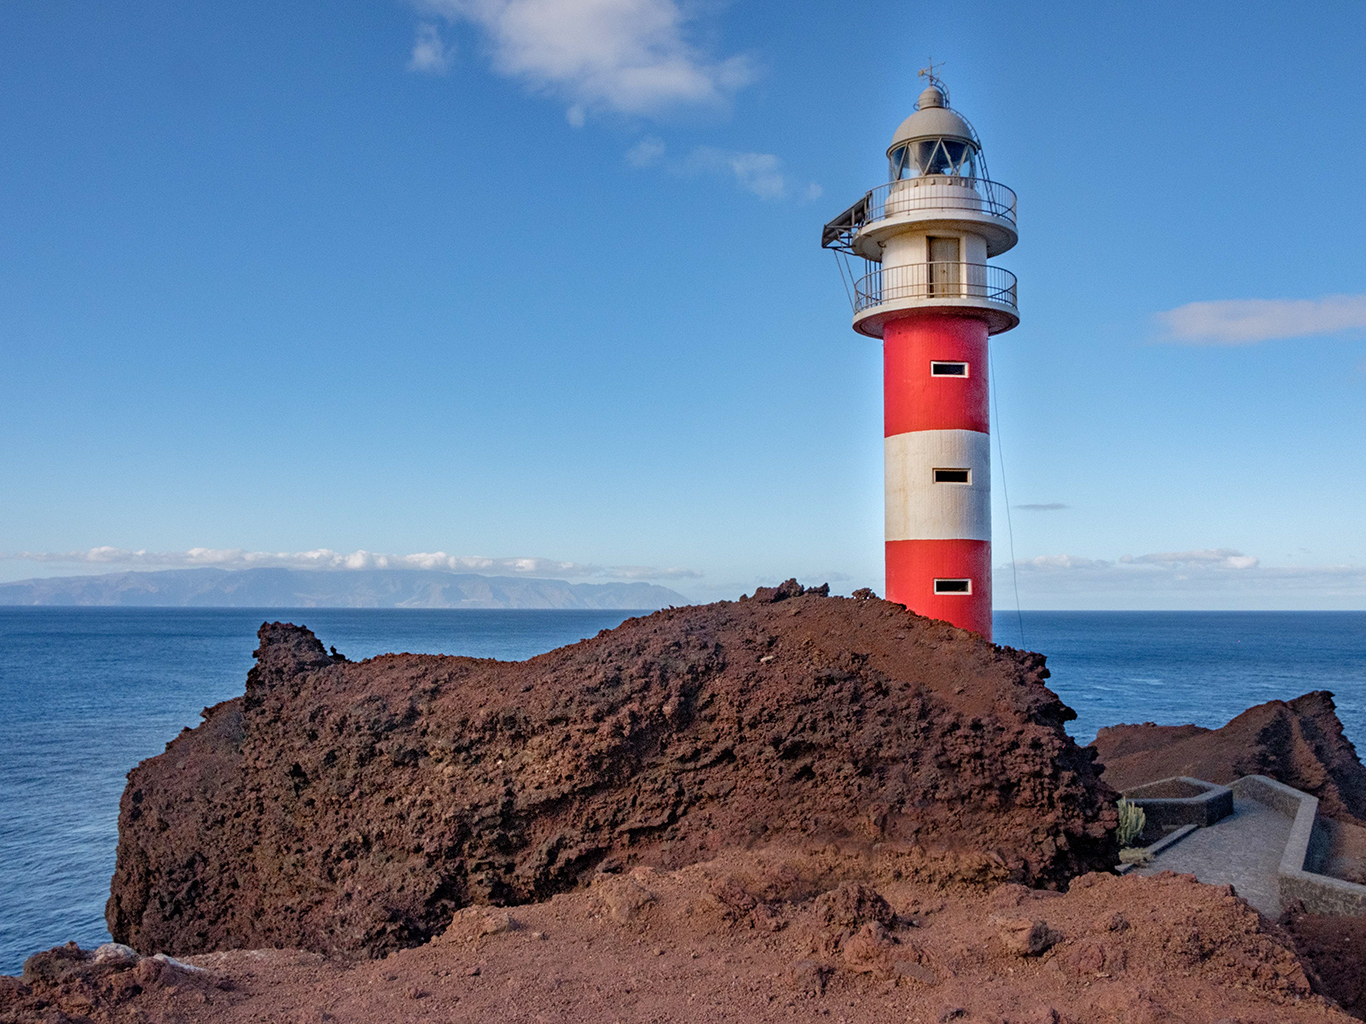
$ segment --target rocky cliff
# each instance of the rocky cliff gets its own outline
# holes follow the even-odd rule
[[[831,598],[790,583],[735,602],[663,611],[521,664],[438,656],[390,655],[355,664],[329,654],[307,628],[265,624],[243,697],[206,710],[202,724],[132,771],[121,805],[118,857],[107,914],[113,937],[147,953],[273,946],[374,955],[421,943],[445,929],[461,906],[533,902],[639,865],[672,870],[739,848],[817,849],[830,843],[869,849],[899,878],[1055,887],[1077,874],[1113,863],[1114,795],[1062,727],[1073,714],[1046,688],[1043,657],[1003,648],[881,600]]]
[[[1322,815],[1366,826],[1366,773],[1351,742],[1345,737],[1330,692],[1316,690],[1288,702],[1273,701],[1248,709],[1221,728],[1213,730],[1192,725],[1160,726],[1150,723],[1101,728],[1094,743],[1108,783],[1121,790],[1166,777],[1184,775],[1224,784],[1248,774],[1262,774],[1318,797]]]

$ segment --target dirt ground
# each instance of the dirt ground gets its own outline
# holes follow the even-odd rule
[[[798,853],[771,850],[738,852],[671,872],[646,867],[597,877],[586,889],[523,907],[462,909],[439,939],[377,960],[357,961],[297,951],[229,951],[186,958],[200,973],[161,964],[150,982],[144,960],[89,984],[74,976],[61,984],[0,997],[0,1021],[286,1022],[489,1021],[526,1022],[887,1022],[929,1024],[951,1021],[1021,1024],[1189,1024],[1347,1021],[1347,1015],[1317,994],[1282,933],[1224,887],[1201,886],[1188,876],[1136,877],[1090,874],[1076,880],[1067,894],[1006,884],[988,893],[896,879],[896,864],[875,851],[829,848]],[[810,891],[833,874],[847,879],[829,891]]]

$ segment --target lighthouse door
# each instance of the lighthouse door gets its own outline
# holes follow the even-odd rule
[[[959,294],[961,247],[960,239],[956,237],[939,237],[931,236],[927,238],[928,244],[929,271],[928,290],[929,296],[955,296]]]

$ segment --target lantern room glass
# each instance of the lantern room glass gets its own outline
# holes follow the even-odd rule
[[[893,150],[890,155],[890,177],[892,181],[926,175],[942,175],[962,177],[973,179],[977,178],[977,146],[959,139],[938,137],[914,140]]]

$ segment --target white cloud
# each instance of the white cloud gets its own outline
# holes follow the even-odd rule
[[[1019,560],[1014,563],[1022,591],[1069,591],[1073,593],[1130,590],[1135,592],[1169,590],[1276,593],[1283,589],[1320,590],[1327,594],[1366,594],[1366,566],[1350,564],[1307,566],[1265,566],[1258,558],[1230,549],[1209,549],[1196,551],[1157,553],[1107,560],[1067,554],[1049,555]],[[998,579],[1009,578],[1011,563],[1004,563],[995,567]]]
[[[641,168],[653,165],[662,158],[667,148],[662,140],[647,136],[626,152],[626,161],[634,167]]]
[[[1052,502],[1054,503],[1030,504],[1020,504],[1013,506],[1016,510],[1035,511],[1052,511],[1065,510],[1071,507],[1063,503]]]
[[[674,161],[669,168],[672,173],[685,175],[716,174],[730,178],[741,188],[765,200],[785,199],[797,194],[806,201],[822,195],[821,187],[813,183],[798,190],[784,171],[781,159],[774,154],[726,150],[709,146],[697,146],[682,161]],[[663,158],[666,148],[663,140],[647,136],[626,152],[627,162],[638,168],[653,166]]]
[[[1233,569],[1245,569],[1255,567],[1259,562],[1258,557],[1246,556],[1234,549],[1202,549],[1193,551],[1156,553],[1137,556],[1125,555],[1119,560],[1123,564],[1147,564],[1171,567],[1185,567],[1194,566]]]
[[[1270,340],[1334,334],[1346,331],[1366,329],[1366,295],[1333,295],[1315,299],[1293,300],[1260,299],[1207,301],[1190,303],[1155,315],[1169,332],[1165,340],[1190,344],[1245,345]]]
[[[437,569],[446,571],[526,575],[540,577],[599,577],[617,579],[681,579],[702,577],[697,570],[676,567],[664,568],[644,566],[603,566],[531,557],[499,558],[451,555],[438,551],[402,555],[375,553],[362,550],[346,553],[325,549],[297,552],[253,552],[240,549],[214,549],[198,547],[181,552],[158,552],[101,546],[83,551],[53,552],[21,552],[0,555],[0,559],[31,562],[157,568],[217,567],[227,569],[278,567],[344,571],[381,568],[402,569]]]
[[[441,36],[437,25],[425,21],[417,27],[415,38],[408,67],[409,71],[439,75],[444,75],[450,68],[452,54]]]
[[[790,185],[782,171],[782,163],[777,156],[765,153],[728,151],[710,147],[700,146],[693,149],[683,169],[692,172],[718,172],[731,174],[740,187],[766,200],[782,199],[788,195]]]
[[[1153,553],[1136,556],[1126,554],[1115,560],[1096,559],[1066,554],[1040,556],[1015,562],[1016,568],[1021,571],[1045,573],[1067,571],[1126,573],[1131,577],[1141,573],[1159,570],[1187,571],[1246,570],[1255,568],[1261,563],[1257,557],[1245,555],[1236,549],[1203,549],[1191,551]]]
[[[684,31],[690,16],[673,0],[413,0],[420,9],[454,23],[470,23],[482,30],[491,48],[495,68],[503,74],[568,100],[570,124],[582,124],[588,113],[597,109],[648,116],[678,105],[716,106],[756,77],[752,61],[742,54],[718,60],[688,41]]]
[[[1257,558],[1229,549],[1157,553],[1109,560],[1066,554],[1052,555],[1020,560],[995,566],[993,582],[1007,602],[1016,581],[1024,607],[1068,609],[1093,608],[1213,608],[1310,609],[1366,607],[1366,566],[1355,564],[1295,566],[1265,566]]]

